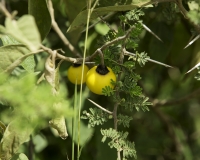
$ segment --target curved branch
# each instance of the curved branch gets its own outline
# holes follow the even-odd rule
[[[191,21],[187,14],[188,14],[188,12],[184,7],[182,3],[182,0],[174,0],[174,1],[177,5],[179,7],[180,11],[184,17],[184,18],[188,20],[191,25],[193,25],[193,26],[198,33],[200,34],[200,26]]]
[[[5,0],[1,0],[0,5],[0,9],[3,14],[7,17],[12,19],[13,17],[12,16],[8,11],[5,6]]]
[[[171,121],[170,117],[165,114],[158,108],[156,108],[152,107],[152,108],[154,112],[158,117],[164,125],[166,127],[168,134],[171,138],[175,147],[175,149],[177,153],[177,154],[181,154],[182,151],[181,150],[182,146],[181,148],[181,144],[176,134],[175,135],[174,127]]]
[[[198,89],[189,94],[183,97],[177,99],[171,100],[156,100],[158,99],[153,100],[153,107],[159,107],[164,106],[175,105],[183,103],[190,100],[191,99],[196,97],[199,96],[200,92],[200,89]]]
[[[63,42],[69,49],[71,52],[75,54],[75,56],[80,57],[78,58],[82,57],[80,54],[75,48],[69,41],[66,37],[62,32],[57,23],[55,20],[54,13],[53,4],[52,6],[52,2],[53,1],[49,0],[48,3],[50,13],[52,22],[52,26],[55,31]]]

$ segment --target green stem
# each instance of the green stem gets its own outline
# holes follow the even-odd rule
[[[80,119],[81,115],[80,117],[81,112],[80,114],[81,109],[82,95],[82,83],[84,71],[84,66],[83,64],[83,68],[81,78],[82,76],[81,80],[80,93],[80,99],[79,103],[80,101],[79,105],[78,118],[79,123],[78,126],[78,142],[77,151],[78,155],[77,160],[79,160],[80,154],[80,144],[79,146],[80,138]],[[89,0],[88,5],[88,12],[87,19],[86,32],[85,37],[84,50],[83,63],[84,65],[85,64],[86,52],[87,47],[85,46],[87,46],[88,32],[90,18],[93,8],[91,8],[91,0]]]
[[[74,99],[74,107],[73,108],[74,112],[74,116],[72,118],[72,160],[74,160],[74,149],[75,143],[74,145],[75,133],[75,127],[77,123],[76,121],[77,117],[77,82],[75,86],[75,91],[74,96],[75,94]]]

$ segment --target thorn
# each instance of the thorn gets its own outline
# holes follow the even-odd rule
[[[154,63],[167,67],[171,68],[175,68],[174,67],[163,63],[149,58],[144,58],[147,60]],[[125,51],[125,53],[130,55],[135,56],[135,54],[127,51]]]
[[[148,28],[145,24],[141,23],[144,28],[154,36],[160,41],[163,42],[152,30]]]
[[[188,71],[184,74],[187,74],[189,73],[198,67],[200,66],[200,62]]]
[[[185,49],[195,42],[197,40],[200,38],[200,34],[198,35],[191,41],[183,48]]]
[[[146,58],[146,60],[147,60],[154,63],[164,66],[170,68],[174,68],[174,67],[163,63],[149,58]]]
[[[89,99],[88,98],[89,101],[102,110],[106,112],[107,112],[107,113],[112,115],[114,113],[104,108],[93,101]]]

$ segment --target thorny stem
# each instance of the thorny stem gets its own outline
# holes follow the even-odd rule
[[[117,101],[116,104],[114,105],[113,114],[114,124],[114,128],[117,132],[117,122],[118,124],[117,115],[117,111],[119,104]],[[119,58],[119,64],[123,64],[124,57],[125,51],[125,46],[123,42],[122,50]],[[133,29],[136,27],[132,26],[123,37],[122,35],[123,40],[124,39],[128,38],[128,37],[130,34],[132,30]],[[120,151],[117,151],[117,154],[118,160],[122,160],[121,159]],[[117,81],[120,81],[122,72],[118,74]],[[119,91],[116,92],[116,97],[119,97]]]
[[[117,38],[112,40],[112,41],[106,43],[96,50],[92,55],[85,58],[86,63],[87,62],[90,61],[99,54],[99,52],[105,49],[111,45],[119,41],[121,41],[127,38],[132,30],[136,27],[134,26],[132,26],[127,32],[124,36],[118,37]],[[79,58],[67,57],[58,53],[57,54],[57,58],[62,59],[62,60],[74,63],[82,63],[83,59],[84,58]],[[44,46],[41,46],[41,48],[42,48],[47,52],[51,54],[52,52],[52,50],[51,49]]]
[[[117,111],[119,104],[117,101],[114,106],[113,113],[114,124],[114,128],[117,132],[117,122],[118,124],[117,115]],[[124,55],[126,50],[125,49],[125,42],[124,44],[123,42],[122,49],[119,59],[119,64],[121,64],[122,66],[124,59]],[[135,27],[136,26],[131,26],[133,27],[130,27],[126,34],[124,36],[120,37],[119,37],[122,41],[122,39],[124,40],[129,37],[129,36],[131,32]],[[109,45],[117,41],[117,39],[115,39],[113,40],[108,43],[106,43],[103,47],[102,45],[102,49],[105,49],[103,48],[108,46],[106,45]],[[117,154],[118,160],[121,160],[120,150],[116,152],[118,153]],[[118,81],[120,81],[122,72],[121,71],[118,75],[117,80]],[[116,91],[116,97],[119,97],[119,91]]]
[[[55,20],[54,13],[53,4],[52,6],[52,2],[51,0],[47,1],[50,3],[48,3],[49,5],[49,9],[51,17],[52,22],[52,26],[55,31],[61,39],[66,46],[68,47],[71,52],[75,54],[75,56],[80,58],[81,57],[82,57],[80,54],[75,48],[68,40],[64,34],[63,34],[56,21]]]
[[[106,43],[96,50],[92,55],[88,57],[88,60],[86,57],[86,61],[89,60],[90,61],[91,60],[99,53],[98,50],[102,50],[101,51],[105,49],[115,43],[119,41],[121,41],[127,38],[132,30],[136,27],[135,26],[131,26],[124,36],[118,37],[115,39],[113,39],[113,40]]]

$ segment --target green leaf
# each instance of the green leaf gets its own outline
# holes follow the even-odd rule
[[[144,0],[146,1],[132,1],[132,3],[127,5],[110,6],[102,7],[94,9],[90,18],[91,21],[94,20],[99,17],[105,15],[110,12],[125,11],[131,10],[135,8],[144,6],[151,1],[147,0]],[[70,32],[79,28],[80,27],[84,26],[86,24],[87,20],[88,10],[83,10],[85,11],[80,12],[72,23],[67,32]]]
[[[33,140],[34,148],[35,152],[39,153],[40,152],[45,148],[48,144],[47,140],[44,135],[39,134],[35,136],[33,136]]]
[[[27,156],[25,154],[21,153],[18,153],[14,155],[11,160],[28,160]]]
[[[188,12],[188,16],[192,22],[194,22],[197,26],[200,22],[200,15],[199,11],[193,10],[192,10]]]
[[[35,64],[34,56],[32,55],[30,56],[29,56],[26,58],[25,59],[21,64],[21,65],[26,71],[30,72],[34,72]],[[4,46],[8,45],[17,44],[23,45],[21,44],[15,39],[11,36],[9,35],[3,35],[1,38],[3,44]]]
[[[107,34],[110,29],[107,25],[102,23],[99,23],[95,25],[95,29],[99,34],[103,35]]]
[[[20,121],[16,119],[16,120],[11,122],[7,127],[4,134],[2,140],[1,138],[0,155],[0,159],[6,160],[11,158],[18,150],[20,145],[27,141],[29,138],[29,137],[33,130],[27,125],[28,121],[24,120],[19,122]]]
[[[8,71],[9,73],[14,69],[13,67],[9,68],[9,66],[19,58],[22,57],[30,52],[24,45],[6,45],[8,46],[4,46],[0,47],[0,72],[4,71]]]
[[[27,46],[31,51],[35,51],[39,48],[41,41],[39,32],[34,19],[33,16],[29,15],[23,15],[18,21],[12,20],[8,18],[6,19],[5,23],[6,29],[6,33],[10,34],[13,37],[18,41]]]
[[[32,15],[35,19],[37,26],[41,36],[41,40],[42,40],[46,37],[49,32],[51,28],[51,19],[49,11],[47,7],[47,5],[46,0],[29,0],[28,3],[28,13]]]

